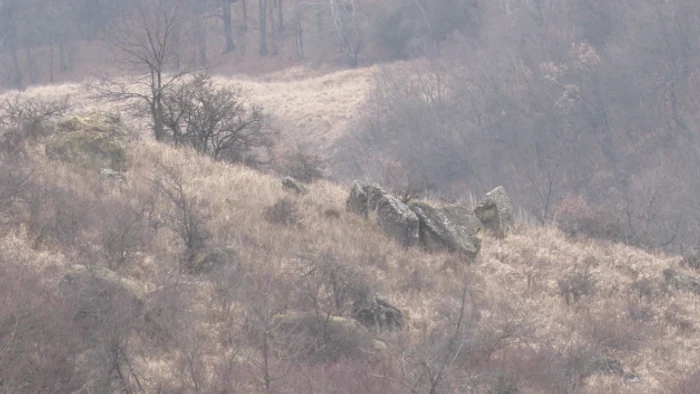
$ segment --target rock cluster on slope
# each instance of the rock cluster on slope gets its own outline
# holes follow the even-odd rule
[[[370,221],[395,240],[404,245],[420,245],[427,250],[436,252],[443,251],[454,253],[471,262],[477,255],[481,247],[482,228],[488,233],[500,238],[505,237],[513,226],[513,208],[504,188],[500,186],[485,195],[473,211],[461,205],[453,205],[437,207],[425,202],[414,202],[408,205],[378,186],[355,181],[352,186],[346,205],[348,211],[359,215]]]

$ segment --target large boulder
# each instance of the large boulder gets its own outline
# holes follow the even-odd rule
[[[105,168],[118,171],[126,168],[126,157],[125,142],[128,135],[127,130],[119,115],[115,114],[94,111],[84,114],[67,117],[58,122],[54,134],[48,139],[45,150],[47,155],[53,159],[59,160],[87,168],[98,169]]]
[[[60,284],[60,287],[64,294],[69,294],[74,291],[83,288],[94,286],[99,289],[101,294],[106,295],[106,293],[119,293],[128,297],[135,305],[139,307],[143,306],[146,300],[146,293],[139,284],[130,279],[124,277],[113,271],[103,267],[95,267],[90,269],[83,265],[72,265],[66,272]]]
[[[365,184],[355,181],[352,188],[346,204],[348,211],[358,214],[375,223],[380,229],[403,245],[409,246],[419,243],[419,220],[415,213],[405,204],[395,197],[378,186]]]
[[[364,297],[357,300],[353,303],[352,314],[353,318],[368,328],[374,328],[380,330],[396,330],[404,327],[404,317],[401,311],[380,295],[376,295],[369,297]]]
[[[513,208],[504,188],[500,186],[485,195],[475,208],[474,212],[488,232],[493,235],[500,238],[505,237],[514,225],[513,212]]]
[[[59,285],[63,295],[76,309],[76,318],[89,325],[104,318],[113,318],[117,316],[124,319],[128,316],[135,317],[139,315],[146,301],[146,293],[140,285],[134,281],[124,277],[111,270],[101,267],[88,268],[82,265],[73,265],[68,269]]]
[[[438,208],[424,202],[413,202],[410,207],[420,220],[420,240],[423,247],[432,252],[446,251],[457,254],[470,261],[474,259],[480,251],[481,245],[480,233],[482,228],[481,222],[473,212],[460,205],[454,205]]]
[[[282,179],[282,187],[287,190],[291,191],[297,194],[306,194],[308,191],[306,187],[302,184],[298,182],[292,177],[286,177]]]
[[[341,356],[361,356],[375,351],[385,345],[373,339],[368,329],[355,319],[336,316],[329,316],[312,312],[288,312],[284,314],[274,315],[272,321],[273,329],[272,333],[276,343],[283,344],[284,348],[295,347],[294,351],[301,353],[307,353],[313,357],[334,358]]]

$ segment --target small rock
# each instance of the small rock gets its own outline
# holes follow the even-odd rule
[[[286,177],[282,179],[282,185],[285,190],[293,191],[297,194],[305,194],[309,191],[308,190],[305,186],[295,180],[294,178],[290,177]]]
[[[193,275],[199,275],[209,273],[220,267],[237,263],[238,256],[235,249],[228,247],[213,247],[200,249],[193,252],[182,267],[183,272]]]
[[[119,181],[123,181],[123,177],[121,173],[118,172],[108,168],[104,168],[100,169],[100,175],[105,178],[109,179],[113,179]]]

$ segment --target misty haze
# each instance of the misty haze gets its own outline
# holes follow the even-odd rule
[[[700,1],[679,0],[0,0],[0,393],[173,393],[500,394],[563,393],[700,394]]]

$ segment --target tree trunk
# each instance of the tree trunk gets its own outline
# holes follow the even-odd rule
[[[303,59],[304,57],[303,29],[301,21],[302,21],[302,14],[301,9],[299,6],[295,11],[295,27],[296,47],[298,59]]]
[[[284,30],[283,15],[283,0],[277,0],[278,12],[278,30],[280,33]]]
[[[268,52],[266,39],[267,17],[267,4],[268,0],[259,0],[259,23],[260,37],[260,41],[259,56],[266,56]]]
[[[17,30],[16,26],[11,27],[11,33],[9,37],[10,45],[11,57],[14,70],[13,82],[13,86],[18,89],[21,88],[23,76],[22,73],[18,55]]]
[[[276,42],[277,35],[275,23],[274,4],[274,0],[273,0],[273,4],[269,6],[269,19],[270,24],[269,40],[271,49],[271,53],[274,57],[278,54],[277,41]]]
[[[154,136],[157,141],[162,141],[164,136],[164,127],[162,111],[162,107],[155,101],[151,105],[151,111],[154,124]]]
[[[53,84],[54,82],[54,46],[53,41],[50,45],[49,50],[49,58],[50,56],[49,63],[49,71],[50,83]]]
[[[68,71],[68,67],[66,59],[66,54],[65,43],[63,39],[64,38],[62,38],[59,44],[59,48],[60,68],[60,73],[64,73]]]
[[[248,30],[247,15],[247,0],[241,0],[242,12],[243,26],[243,30],[246,31]]]
[[[207,54],[207,50],[206,35],[202,25],[201,15],[198,15],[195,23],[195,27],[197,38],[197,43],[199,56],[199,60],[200,66],[206,66],[208,63]]]
[[[222,2],[224,25],[224,31],[226,43],[226,47],[223,53],[231,53],[235,48],[235,46],[232,34],[231,8],[229,0],[225,0]]]

